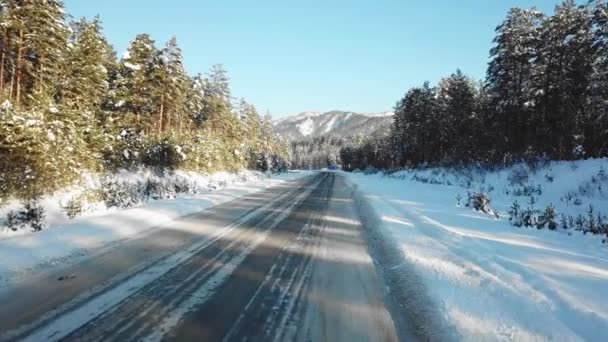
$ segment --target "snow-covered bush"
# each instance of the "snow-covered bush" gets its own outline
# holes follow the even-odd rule
[[[539,185],[533,186],[535,185],[522,185],[524,186],[513,188],[515,189],[506,189],[505,192],[508,195],[516,196],[517,197],[522,196],[526,196],[526,197],[534,195],[538,195],[538,196],[542,195],[542,187]]]
[[[83,204],[81,200],[77,197],[75,197],[68,201],[68,202],[64,207],[65,212],[68,217],[68,218],[72,219],[82,214],[83,210]]]
[[[473,193],[468,192],[468,200],[466,206],[475,209],[476,211],[480,211],[484,213],[493,215],[498,217],[498,213],[494,212],[490,205],[491,200],[486,194],[481,192]]]
[[[199,193],[199,189],[196,183],[193,181],[185,177],[180,176],[176,176],[174,179],[173,184],[174,192],[177,193],[194,194]],[[247,180],[242,178],[244,177],[241,177],[241,181],[245,181]]]
[[[119,130],[119,132],[115,134],[110,134],[108,133],[103,136],[104,142],[102,150],[103,162],[106,169],[113,171],[120,169],[133,169],[139,167],[141,164],[141,156],[142,152],[145,148],[145,141],[143,131],[126,127]]]
[[[151,199],[155,200],[175,198],[176,193],[174,184],[168,184],[161,179],[157,177],[150,177],[145,183],[143,190],[143,196],[147,200]]]
[[[61,203],[61,207],[62,207],[65,213],[68,218],[72,219],[83,214],[84,213],[95,209],[97,203],[101,202],[100,192],[95,189],[85,188],[81,192],[71,197],[65,204]]]
[[[529,175],[526,169],[523,165],[520,165],[513,167],[511,171],[508,176],[508,180],[511,185],[518,185],[522,186],[528,182]]]
[[[523,227],[522,211],[521,207],[517,201],[516,202],[515,200],[509,209],[508,214],[509,212],[509,222],[514,226],[519,227]]]
[[[179,146],[176,142],[169,138],[163,138],[159,139],[151,139],[151,141],[147,142],[147,146],[142,157],[142,161],[145,166],[160,170],[173,170],[178,169],[186,158],[181,146]]]
[[[28,201],[20,210],[8,212],[6,219],[6,224],[9,229],[16,231],[24,229],[28,227],[35,231],[40,231],[46,226],[45,217],[45,210],[37,201]]]
[[[142,202],[144,185],[140,182],[134,183],[122,180],[118,180],[111,176],[108,176],[101,180],[101,187],[99,190],[99,194],[101,199],[108,208],[125,208],[137,205]]]
[[[369,175],[376,174],[380,171],[376,168],[371,166],[369,166],[362,172],[366,175]]]
[[[550,230],[556,230],[557,228],[556,217],[555,207],[551,204],[549,204],[545,209],[542,215],[540,215],[537,224],[537,228],[540,229],[544,228],[546,224]]]

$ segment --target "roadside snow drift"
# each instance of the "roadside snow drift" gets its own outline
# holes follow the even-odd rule
[[[378,226],[384,238],[393,240],[401,249],[403,263],[407,264],[426,287],[425,293],[449,325],[454,327],[453,339],[476,340],[513,340],[608,341],[608,245],[602,243],[602,237],[560,228],[556,231],[514,227],[509,224],[507,210],[513,199],[508,190],[510,170],[470,177],[462,187],[457,176],[448,182],[445,177],[437,177],[445,184],[432,184],[419,181],[427,176],[441,174],[438,170],[421,172],[405,171],[392,177],[377,175],[347,174],[348,180],[355,185],[360,196],[366,200],[379,218]],[[567,192],[578,192],[599,169],[608,167],[608,160],[591,160],[568,163],[554,163],[530,175],[526,182],[543,185],[543,195],[537,197],[541,203],[555,203],[558,213],[578,210],[559,200]],[[467,191],[490,186],[496,190],[490,192],[493,207],[500,215],[500,219],[457,205],[456,197]],[[608,214],[608,199],[603,193],[581,196],[587,206],[591,204],[604,213]]]

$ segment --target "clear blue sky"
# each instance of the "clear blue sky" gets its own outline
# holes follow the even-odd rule
[[[535,7],[550,13],[559,0],[223,0],[182,0],[162,1],[140,0],[65,0],[67,12],[75,17],[101,15],[106,35],[121,55],[134,35],[143,32],[150,33],[159,46],[175,34],[184,52],[185,62],[189,73],[206,72],[212,64],[223,63],[229,72],[233,94],[245,98],[264,112],[268,110],[276,117],[306,111],[324,111],[336,109],[360,112],[377,112],[389,110],[408,88],[427,80],[434,82],[458,68],[476,78],[484,77],[494,28],[501,22],[510,7]]]

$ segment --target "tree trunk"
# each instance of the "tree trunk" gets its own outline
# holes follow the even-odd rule
[[[0,60],[0,94],[2,94],[4,90],[5,74],[5,67],[6,51],[5,53],[6,48],[7,47],[3,46],[1,55]],[[4,37],[4,41],[6,42],[6,37]]]
[[[40,57],[40,61],[41,61],[39,73],[38,82],[38,91],[41,93],[43,89],[43,85],[44,81],[43,82],[44,72],[44,66],[42,62],[44,58]]]
[[[16,64],[16,88],[15,101],[17,105],[19,105],[21,96],[22,69],[23,47],[23,36],[24,34],[23,29],[20,29],[19,38],[18,48],[18,52]]]
[[[170,132],[171,130],[171,111],[168,111],[167,114],[167,126],[166,126],[169,130]]]
[[[13,100],[13,95],[15,75],[16,69],[15,64],[13,64],[12,69],[10,85],[9,92],[9,99]]]
[[[181,117],[178,117],[178,123],[179,121],[178,128],[179,126],[178,131],[178,137],[181,137],[182,127],[182,122]]]
[[[164,101],[165,97],[163,93],[161,96],[161,103],[160,105],[159,116],[158,131],[159,135],[162,134],[163,128],[163,119],[164,105]]]

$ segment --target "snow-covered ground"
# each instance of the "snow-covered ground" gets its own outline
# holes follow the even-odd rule
[[[176,178],[188,180],[190,186],[195,187],[197,193],[177,194],[175,199],[152,200],[131,208],[123,209],[108,209],[101,203],[92,203],[82,215],[70,220],[66,215],[65,203],[86,188],[95,188],[100,184],[89,184],[47,197],[40,203],[46,209],[47,225],[41,232],[33,232],[28,228],[15,232],[3,227],[0,233],[0,286],[4,286],[42,270],[74,263],[88,256],[93,251],[136,236],[160,225],[169,225],[175,218],[197,212],[242,196],[253,193],[289,180],[305,176],[307,172],[291,172],[267,178],[263,173],[246,171],[238,174],[220,173],[209,175],[179,172],[171,176],[163,177],[161,181],[173,184]],[[113,179],[133,184],[141,183],[154,176],[147,172],[121,172]],[[0,209],[0,217],[5,217],[8,211],[18,209],[19,203],[10,203]],[[90,182],[97,183],[97,179]]]
[[[344,173],[357,188],[358,196],[364,199],[379,219],[377,225],[385,238],[396,242],[401,252],[402,262],[420,278],[432,303],[437,307],[442,317],[451,327],[456,339],[473,340],[509,340],[608,341],[608,244],[602,242],[603,236],[584,234],[571,228],[554,231],[515,227],[509,224],[507,210],[515,199],[525,206],[527,197],[515,196],[513,190],[523,185],[512,185],[512,174],[521,172],[522,165],[498,172],[469,172],[466,177],[439,169],[405,171],[389,176]],[[566,212],[574,215],[586,211],[591,204],[598,211],[608,214],[608,186],[605,191],[598,183],[598,173],[608,169],[608,159],[573,162],[555,162],[534,172],[526,169],[528,177],[522,184],[542,187],[541,195],[535,195],[535,205],[541,208],[552,202],[558,214]],[[456,196],[466,197],[466,191],[489,190],[493,208],[501,215],[499,219],[457,204]],[[582,203],[575,205],[563,197],[577,197]]]

